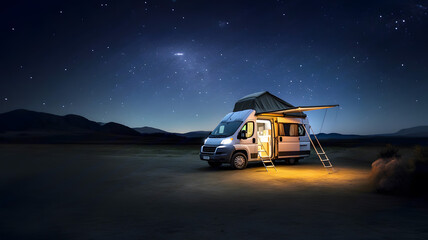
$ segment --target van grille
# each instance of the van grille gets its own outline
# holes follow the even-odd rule
[[[217,147],[212,147],[204,146],[203,148],[203,152],[215,152],[216,148]]]

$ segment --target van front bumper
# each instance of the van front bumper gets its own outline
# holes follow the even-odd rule
[[[205,145],[201,147],[201,151],[199,155],[201,160],[212,162],[227,163],[229,163],[232,154],[235,150],[236,149],[232,146],[223,145],[217,146],[206,146],[211,148],[215,147],[215,151],[213,152],[203,152]]]

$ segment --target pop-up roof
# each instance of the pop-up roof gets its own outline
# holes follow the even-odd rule
[[[269,113],[270,114],[279,114],[288,116],[303,117],[307,116],[302,112],[306,111],[322,109],[334,107],[339,106],[337,105],[311,106],[296,107],[285,101],[277,97],[266,91],[263,92],[253,93],[242,98],[235,103],[234,112],[240,111],[248,109],[254,109],[257,114]]]

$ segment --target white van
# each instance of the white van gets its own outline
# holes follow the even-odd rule
[[[205,141],[200,151],[200,159],[207,161],[210,166],[217,167],[225,163],[231,164],[232,168],[237,169],[242,169],[246,168],[248,162],[259,161],[267,157],[274,160],[279,159],[283,159],[295,164],[300,159],[309,156],[311,143],[309,137],[306,131],[309,127],[309,122],[306,115],[301,112],[305,111],[333,107],[336,105],[309,107],[295,107],[288,103],[267,92],[261,92],[249,95],[239,100],[235,105],[234,111],[226,115],[221,121],[217,127],[213,130]]]

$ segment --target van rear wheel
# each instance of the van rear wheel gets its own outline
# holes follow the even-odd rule
[[[213,168],[217,168],[221,166],[223,164],[219,162],[208,162],[208,165]]]
[[[247,160],[246,156],[242,153],[238,152],[233,155],[231,159],[231,165],[233,169],[241,170],[246,168],[247,164]]]

